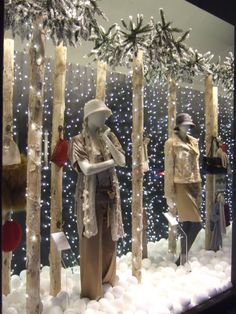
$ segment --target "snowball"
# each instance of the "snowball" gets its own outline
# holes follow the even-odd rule
[[[97,314],[95,310],[91,309],[86,309],[84,313],[85,314]]]
[[[103,285],[103,291],[104,293],[108,292],[112,290],[112,288],[111,284],[107,283],[106,283],[104,284]]]
[[[134,313],[139,314],[146,314],[146,311],[144,310],[138,310]]]
[[[18,311],[13,307],[9,307],[4,314],[18,314]]]
[[[195,269],[199,270],[201,266],[201,264],[196,260],[192,262],[191,263],[191,268],[194,270]]]
[[[69,303],[69,296],[67,292],[66,291],[62,291],[58,293],[56,297],[56,300],[60,301],[59,302],[59,304],[62,308],[64,310],[68,307]]]
[[[197,304],[199,304],[207,300],[208,299],[209,299],[208,295],[204,293],[200,293],[199,291],[199,293],[195,295],[193,299],[194,299],[194,303]]]
[[[184,295],[179,298],[180,303],[184,309],[189,306],[189,305],[191,302],[191,298],[188,296],[184,296]]]
[[[127,281],[126,282],[126,278],[125,280],[120,280],[117,285],[118,286],[119,286],[124,290],[126,290],[127,289],[129,285]]]
[[[114,300],[114,296],[111,292],[107,292],[104,294],[104,298],[111,302]]]
[[[98,309],[99,311],[100,305],[97,301],[93,300],[92,299],[89,303],[88,301],[87,308],[88,310],[90,308],[97,311]]]
[[[146,269],[150,268],[151,264],[151,260],[147,258],[146,258],[142,260],[142,267]]]
[[[122,262],[118,264],[118,269],[122,272],[126,272],[128,269],[128,265],[126,264],[128,263]]]
[[[64,314],[78,314],[79,312],[74,309],[69,308],[69,310],[68,308],[65,312],[64,310]]]
[[[19,288],[21,284],[21,280],[19,276],[17,275],[13,275],[11,278],[11,289],[17,289]]]
[[[217,257],[222,258],[224,256],[224,252],[220,250],[216,252],[215,255]]]
[[[138,283],[138,281],[136,277],[134,276],[130,276],[127,280],[129,284],[133,285],[137,285]]]
[[[43,266],[41,272],[42,272],[45,273],[43,272],[49,273],[50,271],[50,267],[48,266]]]
[[[25,299],[25,292],[21,290],[14,290],[9,294],[7,296],[7,303],[10,304],[21,303],[23,299],[24,301]]]
[[[163,306],[158,306],[158,308],[154,307],[153,307],[149,309],[146,310],[148,310],[148,314],[169,314],[171,313],[169,309]]]
[[[40,280],[40,293],[43,295],[47,293],[49,293],[50,287],[50,281],[47,279],[44,278]]]
[[[26,270],[22,270],[20,273],[20,278],[22,281],[26,281]]]
[[[85,299],[80,299],[76,300],[73,304],[73,308],[77,309],[79,313],[84,313],[85,310],[87,305]]]
[[[49,310],[48,314],[63,314],[63,311],[61,307],[56,305],[57,306],[54,306],[50,309]]]
[[[116,298],[118,298],[122,296],[124,292],[122,288],[123,287],[117,286],[113,287],[113,288],[111,292]]]
[[[122,298],[117,298],[119,299],[115,299],[113,303],[113,304],[116,308],[116,309],[120,311],[118,312],[124,312],[122,311],[124,307],[125,309],[125,305],[124,302]]]
[[[80,295],[78,293],[72,292],[70,295],[70,302],[73,303],[78,300],[80,299]]]

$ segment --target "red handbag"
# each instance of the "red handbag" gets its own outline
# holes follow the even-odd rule
[[[63,167],[68,159],[68,145],[69,145],[67,140],[61,138],[61,133],[63,129],[64,128],[60,127],[58,128],[59,134],[59,139],[54,149],[50,160],[54,163],[59,167]]]
[[[15,221],[6,221],[2,227],[2,234],[3,242],[2,249],[4,252],[8,252],[13,251],[18,247],[21,241],[22,237],[22,229],[20,224]]]

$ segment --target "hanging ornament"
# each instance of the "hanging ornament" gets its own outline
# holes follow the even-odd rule
[[[21,241],[22,237],[22,230],[21,226],[18,222],[14,221],[6,221],[3,226],[2,229],[2,236],[3,242],[2,249],[4,252],[8,252],[13,251],[18,247]]]

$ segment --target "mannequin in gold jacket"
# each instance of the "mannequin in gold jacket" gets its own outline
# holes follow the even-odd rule
[[[176,262],[177,265],[185,263],[187,259],[186,255],[190,249],[196,237],[201,229],[200,207],[201,203],[201,178],[199,168],[199,153],[198,140],[188,134],[188,129],[195,126],[189,114],[184,113],[177,115],[176,122],[175,132],[172,137],[167,140],[165,144],[165,184],[164,186],[166,202],[171,210],[176,206],[180,223],[187,237],[187,244],[184,237],[181,240],[181,252],[180,257]]]

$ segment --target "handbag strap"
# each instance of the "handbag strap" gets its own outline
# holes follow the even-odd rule
[[[207,157],[213,157],[214,142],[216,142],[216,145],[218,149],[219,147],[219,143],[216,137],[213,136],[211,141],[211,145],[207,155]]]
[[[63,138],[64,127],[61,125],[59,125],[58,130],[59,136],[59,140],[62,140]]]

